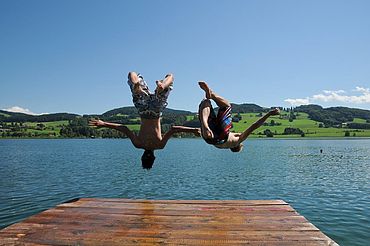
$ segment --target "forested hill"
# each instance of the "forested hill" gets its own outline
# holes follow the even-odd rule
[[[296,107],[293,111],[307,113],[311,119],[319,122],[323,122],[325,125],[332,126],[348,122],[352,122],[356,118],[366,119],[369,123],[370,119],[370,110],[359,109],[355,108],[340,107],[336,107],[324,108],[318,105],[301,105],[303,106]]]
[[[64,113],[42,114],[44,115],[32,115],[21,113],[17,113],[0,110],[0,121],[5,122],[48,122],[53,121],[70,120],[74,119],[78,116],[80,116],[76,114]]]
[[[138,116],[137,110],[135,107],[131,106],[127,107],[123,107],[111,110],[106,112],[101,115],[103,117],[110,117],[118,115],[134,115]],[[178,110],[167,108],[166,108],[163,113],[165,115],[171,114],[178,115],[189,115],[193,114],[192,112],[183,110]]]
[[[238,113],[257,113],[267,111],[264,108],[258,105],[254,104],[246,104],[248,103],[241,104],[237,104],[231,103],[233,112]]]
[[[67,120],[67,121],[75,119],[76,117],[80,117],[82,116],[77,114],[63,113],[48,114],[38,115],[32,115],[21,113],[17,113],[0,110],[0,122],[43,122],[60,121]],[[128,116],[128,118],[139,117],[136,108],[129,106],[130,107],[123,107],[111,110],[101,114],[87,115],[83,115],[83,117],[89,117],[100,118],[108,120],[108,119],[113,120],[117,118],[124,118]],[[191,115],[196,114],[189,111],[171,109],[167,108],[169,109],[165,109],[163,115],[165,116],[174,117],[178,116]]]
[[[57,138],[61,137],[66,138],[92,137],[101,138],[123,138],[127,136],[122,133],[111,129],[98,129],[87,126],[90,118],[98,118],[110,122],[120,123],[125,125],[135,132],[139,131],[141,122],[140,118],[134,106],[117,108],[100,114],[81,115],[65,113],[61,113],[38,115],[31,115],[20,113],[9,112],[0,110],[0,138]],[[273,136],[281,137],[294,135],[319,137],[348,136],[370,137],[370,110],[366,110],[353,108],[339,107],[323,108],[317,105],[307,105],[294,108],[282,109],[282,113],[279,117],[275,117],[261,127],[259,132],[254,133],[259,137],[264,136],[270,137]],[[239,132],[244,130],[270,109],[253,104],[232,104],[233,110],[233,115],[232,120],[234,123],[233,131]],[[200,127],[200,123],[196,112],[183,110],[167,109],[163,113],[162,122],[162,131],[167,132],[172,125],[182,125],[190,127]],[[187,136],[185,133],[180,136]]]
[[[308,114],[310,119],[323,123],[328,126],[332,126],[353,121],[354,118],[359,118],[364,119],[368,122],[370,122],[370,110],[342,107],[336,107],[324,108],[318,105],[304,105],[292,109],[296,112],[303,112]],[[60,121],[65,120],[69,121],[81,116],[81,115],[66,113],[60,113],[37,115],[31,115],[20,113],[16,113],[0,110],[0,122],[43,122]],[[88,115],[82,115],[85,117],[95,117],[107,120],[118,121],[132,120],[138,117],[137,110],[132,106],[128,106],[110,110],[102,114]],[[232,104],[233,109],[233,113],[255,113],[266,112],[268,109],[255,104],[248,104]],[[174,122],[176,118],[183,118],[190,115],[194,115],[197,113],[184,110],[177,110],[168,108],[163,112],[164,120],[169,119]]]

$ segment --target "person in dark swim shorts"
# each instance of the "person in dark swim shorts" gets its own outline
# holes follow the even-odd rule
[[[281,114],[278,108],[271,110],[254,123],[242,133],[234,133],[229,131],[232,127],[231,105],[228,101],[211,90],[205,81],[198,82],[200,87],[205,93],[206,99],[202,100],[199,106],[199,118],[201,125],[201,135],[207,143],[221,149],[229,149],[234,152],[240,152],[243,147],[242,143],[254,130],[263,125],[267,118],[271,116]],[[211,99],[218,105],[219,109],[217,115],[215,113],[211,103]]]
[[[142,167],[146,169],[150,169],[155,161],[154,150],[158,149],[162,149],[166,146],[167,142],[175,133],[184,132],[192,133],[196,135],[200,135],[200,129],[181,126],[172,126],[170,130],[162,136],[161,129],[161,118],[163,110],[166,108],[169,94],[173,87],[173,83],[174,79],[172,74],[167,74],[163,80],[157,80],[156,83],[157,86],[153,94],[149,89],[142,75],[131,71],[128,75],[128,84],[130,87],[134,104],[137,109],[141,119],[141,124],[140,129],[137,135],[124,125],[106,122],[96,119],[90,120],[89,125],[91,126],[112,128],[122,132],[128,137],[136,148],[144,149],[145,150],[141,158],[142,162]]]
[[[208,143],[217,146],[226,142],[228,138],[229,132],[232,127],[231,105],[221,105],[218,110],[217,116],[212,106],[210,99],[203,99],[200,105],[201,109],[209,106],[210,113],[208,119],[208,125],[211,130],[213,134],[213,138],[203,138]],[[201,115],[201,113],[198,114]]]

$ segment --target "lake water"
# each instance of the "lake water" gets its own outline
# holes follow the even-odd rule
[[[247,140],[243,152],[237,154],[227,150],[219,150],[206,144],[200,139],[172,139],[164,150],[156,152],[157,159],[151,171],[142,170],[140,160],[142,151],[134,149],[128,140],[78,139],[66,140],[0,140],[0,229],[11,224],[70,199],[78,197],[112,197],[151,199],[283,199],[330,237],[341,245],[370,245],[370,139],[344,140]]]

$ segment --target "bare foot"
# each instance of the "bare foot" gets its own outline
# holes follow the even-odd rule
[[[211,99],[212,93],[211,89],[208,87],[207,83],[203,81],[199,81],[198,83],[201,89],[205,91],[206,95],[207,100],[208,99]]]
[[[156,82],[157,86],[156,91],[159,93],[163,91],[165,89],[164,86],[163,80],[157,80]]]
[[[272,115],[279,115],[280,113],[280,109],[278,108],[277,108],[270,110],[269,114],[270,113]]]

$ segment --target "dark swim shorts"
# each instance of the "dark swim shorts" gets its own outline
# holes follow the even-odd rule
[[[232,127],[232,119],[231,112],[232,108],[231,106],[227,107],[221,107],[218,109],[217,116],[212,106],[211,104],[211,110],[210,115],[208,119],[208,124],[213,133],[214,137],[213,139],[209,139],[205,138],[203,139],[208,143],[214,145],[219,145],[224,143],[227,141],[230,130]],[[209,99],[205,99],[201,102],[200,107],[206,100],[210,100]]]

